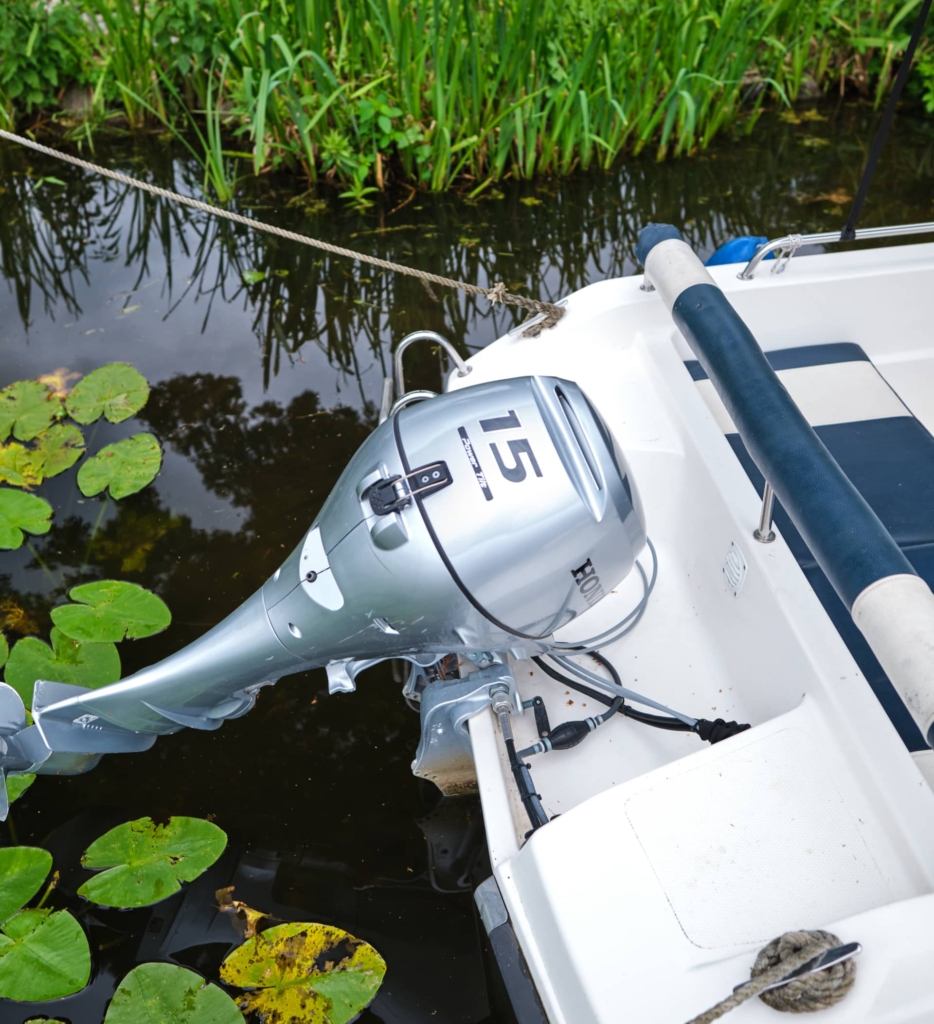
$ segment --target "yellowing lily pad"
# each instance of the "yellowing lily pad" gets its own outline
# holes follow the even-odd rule
[[[93,843],[82,858],[82,866],[91,869],[105,869],[78,888],[79,894],[100,905],[120,907],[138,907],[153,904],[177,892],[181,882],[194,880],[216,861],[226,847],[227,837],[223,830],[207,820],[181,816],[171,818],[166,826],[157,825],[148,817],[125,823],[112,829]]]
[[[57,628],[51,630],[51,646],[34,637],[21,638],[13,647],[5,672],[5,681],[17,691],[27,708],[31,707],[34,684],[37,679],[95,688],[115,682],[121,677],[121,664],[117,649],[112,642],[81,642],[67,636]]]
[[[340,929],[323,924],[290,922],[266,930],[235,949],[224,961],[220,973],[224,982],[247,990],[238,1002],[242,1011],[257,1013],[264,1024],[346,1024],[371,1002],[382,983],[386,970],[385,961],[372,946]]]
[[[18,381],[0,390],[0,440],[6,440],[12,431],[14,437],[23,441],[31,440],[48,427],[55,420],[63,415],[61,400],[44,384],[37,381]]]
[[[125,638],[140,638],[153,635],[165,629],[171,622],[171,613],[160,597],[137,584],[121,581],[106,580],[81,585],[70,590],[69,597],[76,603],[57,607],[51,610],[52,621],[67,637],[84,642],[118,642]]]
[[[8,643],[3,633],[0,633],[0,667],[2,667],[6,662],[9,655],[9,648]]]
[[[140,491],[154,479],[161,467],[161,449],[155,437],[148,433],[141,433],[107,446],[82,465],[77,477],[78,485],[85,496],[94,496],[109,487],[111,497],[119,499]]]
[[[40,497],[5,488],[0,488],[0,549],[15,549],[21,546],[24,540],[24,532],[36,535],[49,532],[52,509],[48,502]]]
[[[5,482],[17,487],[29,489],[41,483],[44,478],[45,459],[43,453],[34,448],[30,448],[16,442],[10,442],[8,445],[0,444],[0,482]]]
[[[180,966],[164,963],[145,963],[133,969],[121,981],[106,1013],[104,1024],[243,1024],[243,1019],[233,1000],[220,987],[208,983],[196,973]]]
[[[69,415],[79,423],[88,424],[98,419],[102,414],[112,423],[122,422],[139,411],[147,402],[150,389],[145,378],[134,368],[127,363],[115,362],[101,367],[91,372],[76,384],[66,399],[66,407]]]

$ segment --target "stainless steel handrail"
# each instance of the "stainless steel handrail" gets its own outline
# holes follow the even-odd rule
[[[439,344],[447,353],[457,368],[457,376],[462,377],[468,375],[472,370],[471,366],[465,363],[451,343],[438,333],[427,330],[420,330],[407,335],[397,346],[394,357],[394,368],[395,380],[391,377],[384,377],[378,422],[380,425],[408,403],[405,399],[410,395],[415,396],[412,400],[419,400],[426,397],[432,397],[437,393],[421,390],[406,393],[403,372],[403,354],[407,347],[417,340],[428,340]],[[393,404],[394,391],[400,396]]]
[[[468,375],[473,369],[465,363],[451,343],[438,333],[427,330],[420,330],[407,335],[399,344],[395,352],[394,363],[395,370],[396,392],[401,398],[405,393],[405,388],[403,374],[403,352],[414,342],[420,340],[428,340],[442,346],[456,366],[458,376],[462,377]]]
[[[742,280],[751,280],[760,263],[770,253],[781,251],[781,257],[775,261],[771,273],[781,273],[797,249],[804,245],[817,244],[832,244],[841,242],[841,232],[835,231],[804,235],[791,235],[769,241],[759,248],[746,266],[737,276]],[[905,236],[928,233],[934,233],[934,222],[921,223],[862,229],[856,231],[854,240],[862,241],[886,237]]]

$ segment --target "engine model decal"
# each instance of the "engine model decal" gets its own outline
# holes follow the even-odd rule
[[[492,493],[488,485],[486,477],[480,465],[469,437],[464,427],[462,426],[457,429],[469,462],[473,470],[478,483],[483,493],[486,500],[489,501],[493,499]]]

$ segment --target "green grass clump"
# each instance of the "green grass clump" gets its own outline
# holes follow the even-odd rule
[[[522,178],[612,164],[619,154],[653,148],[659,159],[703,149],[720,130],[739,119],[751,130],[767,100],[793,101],[806,90],[854,89],[878,102],[887,91],[921,0],[894,5],[875,0],[660,0],[654,5],[628,0],[422,0],[68,0],[69,18],[83,18],[82,48],[48,51],[35,45],[53,31],[52,15],[62,9],[33,0],[1,0],[32,39],[30,54],[63,66],[57,78],[25,95],[0,83],[0,103],[10,119],[54,104],[53,92],[64,75],[92,90],[93,112],[83,131],[118,112],[133,129],[159,121],[187,139],[204,166],[206,182],[220,199],[230,195],[236,175],[282,168],[342,182],[347,197],[361,204],[390,178],[439,191],[462,179],[476,192],[509,175]],[[934,82],[929,39],[919,50],[924,80]]]

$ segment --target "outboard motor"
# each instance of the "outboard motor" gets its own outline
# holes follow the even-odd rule
[[[403,408],[378,427],[355,454],[304,539],[257,593],[199,640],[166,659],[119,682],[96,690],[50,682],[36,682],[32,726],[14,690],[0,684],[0,771],[74,774],[91,768],[103,753],[148,749],[157,736],[184,728],[211,729],[250,710],[261,687],[296,672],[326,665],[330,692],[354,690],[356,674],[379,661],[397,657],[425,667],[451,654],[523,658],[550,650],[554,633],[597,602],[628,574],[645,542],[644,514],[624,457],[592,404],[575,383],[551,377],[523,377],[469,387]]]

